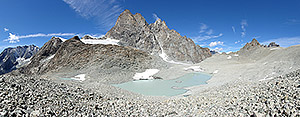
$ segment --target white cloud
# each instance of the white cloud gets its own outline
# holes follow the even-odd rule
[[[235,34],[236,32],[234,25],[233,27],[232,25],[232,30]]]
[[[16,43],[20,41],[20,39],[27,38],[41,37],[45,37],[60,36],[72,36],[77,34],[71,33],[56,33],[46,34],[40,33],[36,34],[24,35],[19,36],[11,33],[9,33],[9,35],[8,39],[3,40],[5,41],[9,41],[9,43]]]
[[[201,22],[200,31],[199,33],[203,33],[207,31],[205,30],[209,28],[208,27],[206,24],[202,23]]]
[[[157,16],[158,15],[154,13],[152,14],[154,19],[156,20],[161,19]]]
[[[197,42],[203,41],[211,39],[216,38],[223,36],[223,34],[221,33],[218,35],[209,35],[203,36],[201,35],[196,37],[192,37],[193,40]]]
[[[242,20],[240,24],[241,25],[242,33],[241,31],[241,36],[242,38],[245,37],[246,33],[246,28],[248,25],[247,20]]]
[[[105,30],[112,27],[115,23],[118,17],[123,10],[123,9],[120,4],[117,0],[62,0],[66,3],[69,4],[71,8],[72,8],[83,17],[87,19],[94,18],[101,27],[104,27]]]
[[[218,41],[214,41],[216,42],[212,42],[208,45],[211,47],[213,47],[219,45],[223,45],[224,42]]]
[[[4,32],[6,32],[10,30],[8,28],[4,28]]]
[[[212,49],[217,52],[221,52],[223,49],[224,48],[220,48],[216,47],[215,49]]]
[[[300,20],[296,19],[288,19],[286,23],[285,21],[285,24],[293,25],[296,24],[300,24]]]
[[[253,38],[257,39],[261,38],[261,36],[254,36]]]
[[[209,35],[213,34],[213,30],[211,29],[210,29],[205,33],[208,35]]]
[[[294,45],[299,45],[300,43],[300,36],[296,37],[284,37],[280,38],[272,39],[268,41],[263,42],[262,44],[267,45],[272,42],[274,42],[278,44],[282,47],[288,47]]]
[[[11,33],[9,33],[9,38],[6,40],[3,41],[9,41],[9,43],[16,43],[20,41],[19,39],[21,39],[19,37]]]

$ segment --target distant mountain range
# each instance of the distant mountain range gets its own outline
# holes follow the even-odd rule
[[[30,46],[19,46],[12,48],[12,47],[4,49],[0,56],[0,74],[4,74],[16,69],[17,68],[21,67],[25,65],[30,61],[29,59],[39,51],[39,49],[38,47],[33,45],[28,45]]]

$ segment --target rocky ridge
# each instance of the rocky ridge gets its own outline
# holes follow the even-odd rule
[[[33,62],[19,70],[20,73],[33,75],[38,74],[42,75],[43,74],[51,72],[63,72],[64,70],[68,70],[68,72],[78,72],[84,69],[90,72],[96,72],[90,74],[95,74],[104,72],[110,74],[109,72],[121,71],[124,70],[128,72],[132,72],[143,71],[144,69],[155,68],[162,66],[161,62],[151,55],[145,52],[131,47],[127,47],[115,45],[93,44],[86,44],[82,42],[78,36],[76,36],[64,42],[57,38],[53,38],[42,47],[41,49],[32,59]]]
[[[153,54],[160,55],[164,60],[169,61],[178,61],[196,63],[200,62],[206,58],[212,56],[208,48],[203,48],[196,44],[190,39],[185,36],[184,37],[174,30],[170,30],[167,26],[165,22],[159,19],[153,24],[148,24],[144,18],[141,14],[137,13],[133,15],[129,10],[125,10],[119,17],[114,27],[107,32],[104,38],[109,38],[116,39],[120,40],[120,45],[126,46],[130,46]]]

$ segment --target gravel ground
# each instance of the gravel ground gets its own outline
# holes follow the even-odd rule
[[[224,85],[218,89],[214,89],[205,91],[199,96],[194,96],[172,99],[161,101],[153,101],[146,99],[130,99],[116,96],[114,97],[84,89],[79,86],[68,85],[61,83],[57,83],[45,79],[21,76],[4,75],[0,76],[0,103],[0,116],[20,116],[24,115],[39,116],[82,116],[92,115],[117,116],[200,116],[247,116],[252,115],[261,116],[259,115],[272,116],[278,115],[287,116],[300,116],[300,70],[281,76],[275,78],[271,80],[259,82],[252,82],[236,81],[235,85]]]

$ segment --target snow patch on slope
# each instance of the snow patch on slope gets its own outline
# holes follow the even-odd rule
[[[26,59],[24,58],[18,58],[15,60],[19,63],[16,65],[16,68],[19,68],[23,66],[27,65],[31,62],[31,58]]]
[[[102,44],[106,45],[110,44],[114,45],[118,45],[119,40],[112,39],[108,38],[109,39],[101,40],[87,39],[81,39],[82,42],[86,44]]]
[[[66,42],[64,41],[68,40],[60,37],[58,37],[61,41]]]
[[[73,80],[83,81],[87,78],[85,78],[86,74],[80,74],[76,76],[74,77],[76,78],[70,78]]]
[[[160,45],[160,41],[159,44],[161,49],[161,53],[159,55],[163,60],[169,63],[178,64],[186,65],[186,63],[176,62],[172,60],[168,60],[168,57],[166,53],[165,53],[163,48],[161,44]]]
[[[150,80],[154,79],[153,76],[155,74],[159,72],[159,70],[157,69],[146,69],[146,71],[141,73],[136,73],[133,78],[135,80]]]
[[[191,66],[187,68],[185,68],[183,69],[187,71],[190,70],[197,72],[201,72],[205,71],[201,68],[199,67],[201,66]]]
[[[55,55],[55,54],[52,55],[46,58],[41,61],[43,63],[52,59]]]

